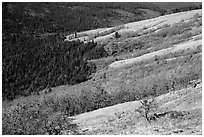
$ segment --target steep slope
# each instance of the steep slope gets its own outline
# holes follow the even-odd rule
[[[75,42],[71,42],[73,45],[66,46],[67,42],[62,41],[62,45],[54,44],[58,55],[70,51],[69,47],[74,49],[71,55],[74,59],[67,59],[67,54],[63,54],[60,59],[66,59],[64,67],[58,68],[62,63],[61,60],[55,60],[57,65],[50,64],[56,67],[53,73],[63,71],[67,68],[67,63],[72,61],[78,63],[75,59],[86,61],[97,66],[96,72],[91,75],[87,81],[74,85],[65,85],[46,89],[36,94],[30,96],[18,98],[12,101],[3,101],[3,107],[2,122],[4,134],[89,134],[202,134],[201,124],[202,119],[201,114],[202,107],[201,103],[202,97],[201,91],[202,71],[202,10],[191,11],[168,15],[138,22],[134,22],[115,27],[107,28],[102,28],[81,32],[67,36],[67,41],[74,41],[78,39],[82,41],[97,41],[97,45],[93,42],[85,44],[78,42],[77,46]],[[138,113],[134,111],[141,105],[139,101],[153,96],[155,97],[159,107],[156,112],[156,116],[152,118],[151,123],[147,123],[143,117]],[[73,76],[78,80],[83,73],[79,62],[79,68],[72,64]],[[88,58],[84,59],[80,51],[87,51],[94,47],[91,53],[87,52],[85,57],[94,56],[101,58]],[[107,56],[102,55],[104,49]],[[52,81],[54,85],[61,80],[56,82]],[[121,65],[122,61],[126,65]],[[70,72],[65,72],[65,74],[70,74]],[[123,14],[129,14],[123,11]],[[56,78],[51,76],[47,78]],[[43,82],[38,81],[40,85]],[[48,73],[41,73],[47,75]]]
[[[148,20],[125,24],[125,25],[112,28],[97,29],[78,33],[78,38],[74,39],[70,39],[70,41],[78,39],[83,40],[84,36],[91,37],[99,32],[102,35],[92,39],[98,42],[105,43],[105,47],[107,51],[113,50],[118,51],[118,54],[110,54],[112,56],[95,60],[90,60],[90,62],[97,64],[98,70],[95,74],[92,75],[92,79],[84,83],[74,86],[72,90],[65,89],[61,92],[57,92],[60,94],[65,95],[67,91],[71,92],[74,88],[74,94],[81,94],[77,91],[92,91],[95,93],[98,88],[108,93],[121,99],[122,102],[133,99],[134,97],[141,98],[141,94],[153,94],[149,93],[152,89],[156,90],[157,96],[166,93],[172,90],[179,89],[188,85],[190,80],[201,79],[202,69],[202,37],[201,35],[202,31],[201,10],[193,10],[195,11],[190,11],[163,16]],[[120,38],[115,38],[109,34],[115,35],[116,28],[121,36]],[[129,50],[122,50],[127,48]],[[141,30],[142,27],[146,27]],[[131,33],[132,31],[136,32]]]
[[[171,92],[157,97],[156,100],[159,105],[157,112],[161,114],[167,112],[181,112],[185,111],[185,115],[181,116],[173,117],[167,114],[150,123],[146,122],[144,118],[139,115],[141,114],[134,110],[138,109],[141,105],[139,101],[129,102],[109,107],[104,108],[72,117],[70,117],[74,119],[73,123],[77,124],[79,127],[80,133],[85,134],[115,134],[119,135],[140,134],[140,135],[145,134],[145,135],[150,134],[202,134],[202,126],[201,122],[202,112],[202,98],[201,94],[202,94],[201,84],[194,88],[190,87],[190,88],[180,90]]]
[[[192,11],[184,12],[173,14],[167,15],[151,19],[141,21],[130,23],[123,25],[115,27],[110,28],[106,28],[88,31],[83,32],[79,32],[77,35],[77,38],[69,38],[73,36],[69,35],[67,36],[67,40],[71,41],[75,40],[79,40],[84,41],[93,40],[96,42],[102,43],[102,45],[106,41],[110,42],[114,40],[115,31],[116,32],[117,32],[121,35],[122,39],[124,37],[128,37],[128,35],[132,35],[132,33],[140,35],[144,35],[151,31],[154,32],[158,31],[160,29],[166,25],[171,26],[184,20],[187,21],[193,18],[193,16],[197,14],[201,16],[201,14],[202,10],[196,10]]]
[[[88,65],[87,60],[91,59],[95,59],[107,56],[107,54],[103,47],[93,43],[86,44],[87,48],[84,46],[70,46],[73,45],[79,45],[84,43],[72,42],[64,42],[63,40],[65,35],[75,32],[93,29],[118,25],[125,23],[146,19],[150,17],[149,13],[139,9],[148,9],[156,14],[154,15],[158,17],[163,10],[150,3],[115,3],[71,3],[60,3],[43,2],[31,3],[27,2],[23,3],[7,2],[3,2],[2,7],[2,49],[3,53],[2,57],[3,86],[3,99],[13,99],[19,96],[25,96],[38,93],[42,89],[53,87],[66,84],[76,84],[88,80],[91,73],[95,71],[95,67],[91,64]],[[95,57],[90,57],[94,54]]]
[[[188,87],[189,83],[187,78],[190,73],[201,72],[201,58],[202,53],[201,26],[195,26],[201,18],[202,12],[201,10],[194,10],[196,11],[191,11],[168,15],[148,20],[127,24],[113,28],[107,28],[88,31],[84,32],[87,38],[91,37],[93,41],[110,46],[113,42],[117,46],[128,47],[130,44],[140,40],[144,37],[144,41],[147,41],[147,46],[150,42],[150,46],[130,52],[123,52],[123,54],[117,54],[111,58],[92,61],[100,64],[100,62],[109,64],[109,66],[97,72],[93,77],[93,82],[103,87],[105,91],[113,95],[120,94],[120,98],[123,100],[131,100],[130,96],[135,96],[135,94],[130,94],[131,92],[136,93],[136,96],[140,93],[149,95],[153,93],[159,95],[156,99],[160,107],[157,113],[164,115],[150,124],[145,121],[135,110],[141,105],[139,101],[129,102],[89,112],[72,117],[74,119],[73,123],[78,125],[81,134],[154,134],[202,134],[201,124],[202,118],[202,95],[201,84],[194,89]],[[169,85],[176,84],[173,81],[178,78],[182,81],[177,88],[182,90],[176,90]],[[71,40],[84,40],[83,34],[79,33],[79,37]],[[119,38],[115,38],[115,32],[118,32],[122,36]],[[152,36],[161,37],[161,41],[159,41]],[[193,62],[189,61],[191,57],[195,58]],[[197,74],[200,79],[201,77],[201,73]],[[199,69],[198,71],[191,68],[192,67]],[[185,114],[180,115],[184,110]],[[152,43],[154,39],[157,43]],[[173,117],[174,114],[179,116]],[[147,51],[140,53],[143,50]],[[131,34],[132,31],[136,33]],[[122,61],[117,61],[118,59]],[[92,83],[87,83],[88,85]]]
[[[167,56],[171,53],[175,53],[183,51],[183,52],[187,50],[195,50],[200,46],[201,48],[202,40],[195,40],[197,41],[192,40],[190,41],[188,41],[181,44],[175,45],[173,45],[173,46],[169,48],[163,49],[153,52],[145,54],[136,58],[133,58],[120,61],[117,61],[109,65],[109,66],[114,68],[119,67],[125,66],[129,64],[139,62],[148,60],[152,59],[156,57]]]
[[[108,27],[122,24],[130,22],[135,21],[146,19],[149,18],[148,13],[138,10],[142,8],[151,10],[160,13],[156,15],[158,16],[165,11],[150,3],[118,3],[120,2],[112,3],[107,3],[103,2],[99,3],[89,2],[88,3],[84,2],[70,2],[72,3],[58,2],[53,3],[51,2],[39,2],[31,3],[27,2],[23,3],[8,3],[4,2],[3,5],[3,20],[5,20],[9,17],[5,15],[7,14],[5,10],[7,10],[14,15],[14,20],[16,14],[18,15],[23,12],[26,16],[25,19],[29,22],[28,25],[23,27],[30,27],[29,25],[30,21],[36,28],[35,33],[47,33],[62,32],[67,33],[77,31],[81,31],[98,28],[104,27]],[[43,22],[38,23],[38,26],[32,22],[38,22],[39,20]],[[115,24],[115,22],[119,22],[119,24]],[[143,15],[148,15],[144,18]],[[21,25],[24,25],[24,23],[21,22]],[[8,25],[12,24],[7,21],[10,24],[6,24]],[[25,29],[24,31],[29,31]],[[9,21],[12,22],[12,19]],[[18,24],[18,21],[15,23]]]
[[[101,45],[105,45],[105,50],[111,55],[115,56],[115,58],[122,61],[117,61],[109,66],[114,66],[115,64],[119,64],[124,67],[125,65],[133,62],[133,60],[138,60],[144,58],[148,56],[149,59],[158,56],[165,56],[170,53],[180,52],[188,49],[187,45],[195,49],[201,44],[201,34],[202,30],[200,25],[202,25],[201,16],[201,10],[195,10],[193,11],[184,12],[173,14],[167,15],[151,19],[127,24],[115,27],[109,28],[105,28],[93,30],[82,32],[77,33],[77,38],[73,38],[73,35],[68,35],[66,41],[72,41],[79,40],[85,42],[90,41],[94,41]],[[117,32],[120,36],[119,38],[114,38]],[[135,55],[136,57],[141,56],[138,58],[134,59]],[[145,53],[155,52],[150,54]],[[126,61],[127,58],[132,58]]]

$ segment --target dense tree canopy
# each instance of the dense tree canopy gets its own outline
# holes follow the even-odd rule
[[[86,63],[88,59],[93,59],[102,57],[107,55],[105,51],[104,52],[103,46],[97,45],[97,43],[91,42],[85,44],[81,42],[64,42],[64,37],[60,34],[61,30],[60,26],[54,27],[51,19],[47,18],[43,18],[40,16],[36,16],[32,17],[25,12],[22,8],[24,5],[19,4],[17,9],[13,10],[7,3],[3,3],[3,40],[2,49],[3,53],[2,57],[2,68],[3,98],[12,99],[19,95],[29,95],[32,93],[36,93],[45,88],[52,87],[65,84],[74,84],[79,83],[85,81],[89,78],[89,75],[95,71],[95,65]],[[60,15],[60,13],[55,13]],[[54,32],[56,33],[49,33]]]

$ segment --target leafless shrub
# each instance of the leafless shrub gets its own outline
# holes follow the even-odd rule
[[[134,111],[141,113],[139,114],[147,120],[145,121],[151,122],[152,119],[150,113],[151,113],[157,110],[158,108],[158,104],[156,102],[155,97],[151,97],[148,99],[144,99],[140,101],[141,105],[141,106],[137,109]]]

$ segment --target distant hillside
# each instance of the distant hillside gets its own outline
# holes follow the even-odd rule
[[[2,61],[3,67],[3,99],[13,99],[17,96],[25,95],[29,95],[32,93],[38,93],[40,90],[65,84],[76,84],[87,80],[92,72],[94,72],[95,67],[87,63],[86,60],[99,58],[107,56],[107,54],[103,47],[93,42],[86,44],[78,42],[64,42],[64,34],[105,27],[118,25],[129,22],[136,21],[159,16],[159,15],[165,11],[150,3],[53,3],[49,2],[35,3],[6,3],[4,2],[2,6],[2,29],[3,57]]]
[[[45,18],[33,11],[25,12],[21,10],[14,12],[12,5],[3,5],[3,13],[2,76],[2,93],[3,97],[2,106],[2,134],[10,135],[35,134],[57,135],[64,134],[157,134],[201,134],[202,121],[201,112],[202,58],[202,10],[191,10],[191,8],[185,9],[190,11],[166,15],[146,20],[134,22],[112,27],[107,27],[81,31],[80,30],[87,29],[90,24],[79,26],[74,25],[77,28],[69,28],[72,26],[66,26],[67,20],[57,20],[49,13],[51,8],[48,9],[49,18]],[[158,100],[159,109],[156,113],[151,112],[145,116],[146,120],[138,114],[136,109],[140,106],[138,101],[143,100],[143,105],[149,97]],[[132,16],[133,14],[124,9],[116,9],[118,14]],[[65,36],[59,31],[75,30],[76,32]],[[150,9],[142,8],[139,10],[152,13]],[[81,18],[81,13],[77,13],[75,19]],[[68,6],[73,9],[81,7],[81,5],[77,6]],[[136,101],[136,106],[131,105],[132,101]],[[127,105],[132,110],[127,113]],[[55,21],[62,24],[54,25]],[[117,104],[121,104],[114,107],[109,107]],[[79,114],[81,114],[75,117],[69,117]],[[100,109],[107,107],[111,109]],[[176,10],[173,12],[178,12],[181,10]],[[91,111],[95,111],[92,113],[86,113]],[[48,29],[52,25],[51,30]],[[64,30],[60,28],[64,26]]]
[[[3,64],[3,83],[4,97],[8,97],[15,98],[16,95],[28,95],[32,92],[37,92],[42,89],[65,84],[74,84],[86,81],[91,73],[95,71],[94,66],[90,67],[87,63],[87,60],[96,59],[107,56],[114,55],[124,51],[124,48],[113,50],[111,44],[108,45],[104,44],[101,46],[100,44],[92,42],[88,44],[63,42],[65,35],[75,32],[77,32],[77,37],[81,37],[79,31],[83,31],[88,30],[104,28],[120,25],[131,22],[157,17],[166,13],[167,12],[151,3],[135,3],[131,2],[123,3],[117,2],[105,3],[101,2],[87,3],[54,3],[44,2],[42,3],[3,3],[2,7],[3,15],[2,25],[3,31],[2,30]],[[114,30],[109,29],[108,30],[96,35],[104,36],[120,29],[123,26],[120,26]],[[52,65],[60,62],[59,66],[53,69]],[[94,37],[99,37],[94,35],[88,37],[90,40]],[[79,45],[83,45],[88,48],[80,48]],[[52,77],[52,82],[47,82],[50,77]],[[50,64],[46,70],[48,64],[44,63],[46,61]],[[106,45],[106,52],[104,48],[102,48]],[[64,52],[69,49],[69,53]],[[65,61],[69,59],[69,64]],[[75,47],[70,46],[75,44]],[[15,94],[12,90],[15,89]],[[60,70],[56,68],[62,68]],[[178,12],[179,10],[173,11]]]
[[[146,12],[139,9],[147,9],[160,13],[156,16],[158,16],[165,11],[150,3],[117,3],[119,2],[113,3],[101,3],[103,2],[97,3],[76,3],[78,2],[72,3],[53,3],[46,2],[42,3],[3,3],[3,19],[8,21],[9,16],[4,16],[8,12],[15,17],[17,15],[24,14],[25,21],[29,24],[33,24],[36,31],[40,33],[55,32],[70,32],[87,30],[96,28],[107,27],[113,26],[135,21],[147,19],[148,17]],[[31,27],[31,25],[27,26],[24,23],[20,25],[26,27]],[[16,25],[21,22],[16,20]],[[6,26],[13,25],[9,23]]]
[[[200,2],[152,2],[152,3],[162,9],[167,10],[174,8],[180,8],[194,6],[198,6],[203,4]]]

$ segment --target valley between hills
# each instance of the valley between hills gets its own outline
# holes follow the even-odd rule
[[[45,134],[49,135],[53,134],[72,135],[167,135],[202,135],[202,9],[198,9],[159,16],[153,18],[124,24],[111,27],[106,27],[77,32],[65,35],[64,42],[75,42],[87,44],[83,51],[90,46],[95,46],[97,49],[88,54],[95,56],[94,52],[99,53],[104,53],[99,51],[104,50],[106,54],[102,55],[97,58],[88,58],[88,56],[79,55],[82,59],[86,61],[87,65],[94,64],[96,69],[86,80],[77,84],[60,84],[40,90],[38,94],[32,94],[28,96],[21,96],[12,100],[4,100],[2,106],[3,130],[3,134]],[[142,101],[152,99],[157,106],[154,111],[148,111],[149,121],[143,116],[141,111]],[[73,44],[72,47],[76,46],[76,50],[84,47]],[[74,74],[78,76],[83,74],[82,72]],[[71,69],[81,70],[75,66]]]

